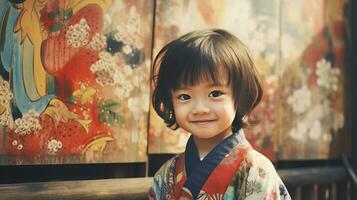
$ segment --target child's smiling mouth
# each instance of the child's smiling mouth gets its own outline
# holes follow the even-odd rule
[[[210,123],[216,121],[215,119],[201,119],[197,120],[191,120],[190,122],[197,125],[205,125]]]

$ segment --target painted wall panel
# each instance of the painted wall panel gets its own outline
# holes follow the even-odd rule
[[[44,1],[28,0],[19,4],[12,4],[7,1],[0,1],[1,31],[0,35],[1,75],[1,114],[2,136],[0,140],[1,164],[99,163],[118,162],[142,162],[147,160],[147,133],[149,98],[149,82],[152,33],[153,1],[114,1],[102,0],[98,1],[86,0]]]
[[[282,1],[281,36],[281,90],[281,109],[280,124],[279,150],[281,159],[319,159],[338,158],[341,151],[345,150],[349,145],[345,123],[345,109],[346,97],[344,92],[346,84],[344,77],[348,47],[347,17],[348,1],[324,0],[316,1]]]

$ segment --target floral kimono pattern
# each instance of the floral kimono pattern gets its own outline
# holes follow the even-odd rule
[[[155,199],[159,200],[168,199],[178,199],[187,200],[191,199],[214,200],[231,200],[235,199],[240,200],[246,200],[251,199],[257,200],[261,199],[267,200],[280,199],[289,200],[291,197],[272,164],[266,157],[254,150],[245,138],[242,129],[239,133],[235,133],[218,145],[201,161],[198,155],[197,149],[191,136],[187,144],[185,152],[176,156],[165,163],[155,175],[154,182],[149,194],[149,199]]]

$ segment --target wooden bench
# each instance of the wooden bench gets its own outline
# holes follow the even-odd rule
[[[283,170],[278,171],[279,174],[284,183],[287,187],[291,196],[295,200],[345,200],[350,199],[351,189],[351,185],[349,181],[347,172],[344,167],[313,167],[309,168],[303,168]]]
[[[91,180],[69,181],[44,182],[30,183],[4,184],[0,185],[0,199],[3,200],[118,200],[147,199],[149,189],[152,184],[152,178],[127,178],[125,179],[111,179]]]

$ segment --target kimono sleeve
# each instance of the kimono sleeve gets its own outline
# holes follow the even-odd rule
[[[239,200],[255,200],[259,199],[264,200],[274,200],[278,199],[283,200],[292,200],[286,188],[269,159],[268,159],[263,155],[254,150],[253,150],[246,156],[246,175],[244,178],[244,182],[239,189],[241,193]]]
[[[155,176],[153,184],[151,188],[150,187],[149,196],[149,200],[158,200],[163,198],[161,198],[162,194],[161,189],[160,189],[162,185],[162,181],[161,180],[156,178],[156,176]]]
[[[161,167],[155,175],[153,179],[153,184],[149,192],[149,199],[152,200],[160,200],[171,199],[173,194],[174,180],[174,175],[175,171],[176,161],[178,157],[177,156],[169,160],[163,165]]]

